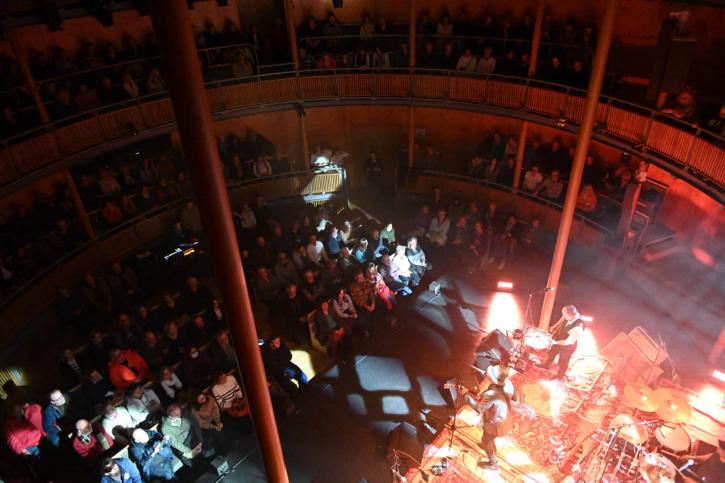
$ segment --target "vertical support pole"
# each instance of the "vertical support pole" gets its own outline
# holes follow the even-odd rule
[[[95,232],[89,218],[83,202],[77,189],[77,186],[69,168],[65,168],[63,172],[65,179],[66,186],[68,187],[70,195],[76,211],[85,233],[88,239],[91,240],[95,237]]]
[[[517,190],[519,189],[522,170],[525,152],[526,142],[528,127],[528,121],[522,121],[520,132],[518,139],[518,143],[515,163],[513,185],[513,189]]]
[[[409,15],[410,13],[409,24],[409,38],[408,42],[409,46],[409,67],[414,68],[416,65],[416,54],[417,50],[416,41],[416,32],[417,26],[416,21],[415,0],[410,0],[410,8]]]
[[[306,128],[305,115],[303,110],[302,113],[298,114],[299,120],[302,153],[302,157],[303,167],[299,168],[308,170],[312,168],[309,161],[310,151],[307,133]]]
[[[541,40],[541,36],[544,12],[544,0],[539,0],[537,7],[531,48],[528,77],[532,78],[535,77],[537,66]]]
[[[404,177],[406,184],[410,178],[410,174],[415,167],[415,153],[414,149],[415,145],[415,107],[411,105],[409,108],[408,124],[407,163],[406,165],[407,169]]]
[[[10,30],[7,35],[19,67],[23,75],[27,87],[35,105],[40,121],[44,124],[50,123],[50,119],[47,111],[41,97],[30,67],[28,63],[27,54],[20,47],[19,31],[15,30]]]
[[[572,168],[569,180],[547,283],[547,287],[555,288],[545,293],[539,324],[540,328],[547,330],[553,309],[574,215],[574,211],[584,169],[585,159],[588,151],[607,62],[608,54],[611,43],[614,23],[617,7],[619,0],[607,0],[600,28],[600,35],[594,57],[592,71],[585,102],[583,116],[576,144],[576,149]]]
[[[169,89],[183,149],[188,161],[197,201],[222,297],[229,315],[230,327],[238,362],[268,481],[286,483],[288,479],[262,359],[257,342],[258,338],[232,219],[230,204],[217,148],[207,94],[204,88],[200,65],[196,53],[189,14],[184,0],[155,0],[152,4],[152,22],[158,41],[160,55],[166,69]]]
[[[287,31],[291,58],[295,71],[299,71],[299,57],[297,41],[296,27],[293,14],[294,14],[294,5],[293,0],[284,0],[284,7]]]

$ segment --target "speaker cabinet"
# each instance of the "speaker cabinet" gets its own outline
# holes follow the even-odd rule
[[[479,360],[484,359],[494,360],[498,359],[503,363],[507,363],[510,359],[510,355],[513,348],[513,343],[511,339],[498,329],[495,329],[485,337],[484,337],[476,350],[477,355],[477,367]],[[485,367],[481,367],[481,369],[486,370],[487,366]]]

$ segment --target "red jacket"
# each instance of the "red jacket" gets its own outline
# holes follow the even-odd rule
[[[30,404],[24,410],[24,417],[20,419],[16,418],[7,418],[5,426],[5,436],[7,445],[18,455],[22,454],[26,449],[38,445],[44,433],[40,430],[41,408],[38,404]]]
[[[72,443],[74,449],[79,455],[82,458],[98,459],[104,453],[104,447],[98,440],[95,435],[91,432],[89,444],[84,443],[78,438],[78,434],[74,435]],[[101,429],[99,435],[106,440],[109,448],[113,445],[113,440],[106,432]]]
[[[138,379],[143,380],[147,378],[149,369],[146,362],[137,352],[130,350],[122,351],[128,365],[111,362],[109,364],[109,374],[112,384],[119,389],[124,390]]]

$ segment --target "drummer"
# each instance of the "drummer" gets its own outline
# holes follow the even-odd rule
[[[554,379],[563,380],[567,372],[570,360],[576,349],[578,341],[584,333],[584,326],[577,308],[573,305],[567,305],[562,308],[562,317],[550,328],[553,335],[553,343],[548,353],[546,361],[542,364],[537,364],[537,367],[549,369],[553,364],[558,355],[558,370]]]
[[[716,451],[707,455],[690,457],[697,463],[695,465],[684,472],[686,477],[689,473],[693,473],[703,482],[720,482],[725,476],[725,430],[722,430],[718,442],[718,447]]]

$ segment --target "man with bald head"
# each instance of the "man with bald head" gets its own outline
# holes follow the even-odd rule
[[[62,418],[66,417],[69,413],[69,402],[66,396],[59,390],[52,390],[49,396],[49,403],[43,411],[42,426],[47,438],[54,446],[58,447],[63,436],[63,432],[59,423]]]
[[[553,343],[548,353],[547,360],[542,364],[537,366],[548,370],[553,364],[555,359],[558,357],[558,369],[555,379],[563,380],[567,371],[571,357],[576,350],[578,341],[584,333],[584,325],[580,315],[577,309],[574,305],[568,305],[562,308],[562,316],[550,329],[553,339]]]

